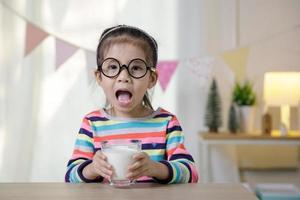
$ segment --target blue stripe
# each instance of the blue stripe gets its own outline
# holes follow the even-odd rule
[[[149,143],[147,144],[142,144],[142,149],[144,150],[145,148],[145,150],[149,149],[153,150],[151,149],[165,149],[166,148],[166,144],[164,143]]]
[[[192,162],[194,162],[194,161],[191,155],[187,154],[175,154],[171,156],[170,159],[171,160],[182,159],[186,159]]]
[[[77,170],[78,166],[77,166],[73,168],[70,174],[70,178],[71,182],[76,183],[78,183],[79,182],[76,176],[77,172]]]
[[[94,147],[92,143],[88,141],[79,139],[77,139],[75,143],[76,146],[82,146],[89,147],[93,149]]]
[[[123,123],[108,125],[96,126],[94,127],[95,131],[101,131],[114,130],[125,129],[134,128],[136,129],[138,127],[142,129],[145,128],[150,128],[161,127],[166,125],[166,122],[157,122],[153,123],[141,122],[130,122],[128,123]]]
[[[167,144],[170,145],[174,143],[178,143],[178,144],[182,142],[183,141],[183,137],[181,136],[176,136],[174,137],[173,137],[169,139],[168,138]]]
[[[192,177],[192,172],[190,167],[188,163],[180,161],[178,162],[183,163],[181,164],[185,165],[185,168],[186,166],[189,171],[189,178],[188,183],[191,183]]]
[[[175,182],[178,182],[181,175],[181,171],[179,167],[178,167],[176,163],[172,163],[172,166],[175,167],[176,173]]]
[[[70,160],[68,164],[67,168],[70,169],[77,165],[79,165],[87,160],[86,158],[78,158],[76,159]],[[76,162],[77,160],[81,160],[83,161],[74,164],[75,160]],[[73,162],[70,162],[71,161]]]
[[[65,181],[68,182],[72,182],[71,177],[72,177],[72,173],[73,169],[76,165],[69,165],[71,164],[70,161],[69,162],[66,175],[65,176]]]
[[[87,160],[87,158],[81,157],[77,157],[79,158],[69,160],[68,164],[67,165],[68,168],[69,166],[70,165],[77,160],[81,159],[82,160]]]
[[[164,155],[152,155],[151,154],[150,159],[154,161],[159,161],[164,160]]]

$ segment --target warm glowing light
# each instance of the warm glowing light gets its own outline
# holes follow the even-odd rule
[[[267,72],[264,77],[264,98],[266,106],[281,106],[281,123],[285,125],[288,131],[290,127],[290,106],[297,106],[300,102],[300,72]]]

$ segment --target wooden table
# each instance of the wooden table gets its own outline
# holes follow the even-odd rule
[[[295,146],[300,145],[300,132],[298,131],[290,132],[290,134],[285,136],[280,136],[279,132],[273,131],[272,135],[252,134],[241,133],[237,134],[225,133],[199,133],[200,139],[200,143],[199,145],[201,150],[200,153],[201,171],[200,173],[202,178],[202,182],[206,183],[211,181],[211,173],[210,168],[211,170],[210,161],[211,156],[210,153],[210,146],[213,145],[291,145]]]
[[[257,200],[255,195],[246,190],[241,184],[182,184],[163,185],[159,184],[139,183],[126,188],[115,188],[107,184],[96,183],[90,184],[85,183],[81,184],[57,183],[0,183],[0,199],[3,200],[68,200],[168,200],[166,199],[175,200],[194,200],[198,199],[203,200]]]

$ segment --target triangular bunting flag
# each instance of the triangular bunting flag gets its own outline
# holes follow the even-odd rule
[[[233,71],[236,77],[237,81],[243,81],[245,77],[246,69],[246,63],[248,58],[249,52],[249,48],[247,47],[243,48],[240,48],[236,50],[230,51],[229,51],[222,53],[222,57],[229,66]]]
[[[184,66],[183,68],[188,70],[193,76],[197,76],[199,84],[200,82],[201,84],[199,85],[205,85],[210,79],[212,73],[213,65],[215,61],[216,60],[212,57],[193,57],[195,58],[190,58],[182,62],[181,63],[182,66]]]
[[[87,73],[88,83],[91,84],[94,79],[94,72],[97,68],[96,57],[96,52],[85,50],[86,61]]]
[[[176,69],[178,62],[179,61],[160,61],[162,62],[158,62],[157,66],[158,76],[159,81],[161,86],[164,92],[167,87],[171,78],[173,75]]]
[[[75,53],[78,48],[73,45],[72,45],[69,43],[60,39],[56,38],[56,69],[57,69],[70,57]]]
[[[25,53],[24,55],[26,56],[37,46],[48,36],[48,33],[47,33],[36,26],[28,22],[26,24],[26,38]]]

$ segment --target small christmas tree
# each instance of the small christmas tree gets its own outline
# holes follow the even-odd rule
[[[228,128],[231,133],[236,133],[238,129],[238,120],[236,110],[234,104],[231,104],[229,112],[228,123]]]
[[[221,106],[221,100],[218,91],[217,83],[216,82],[214,78],[213,80],[210,89],[209,93],[206,107],[205,120],[205,124],[209,129],[210,132],[218,132],[218,128],[222,125]]]

